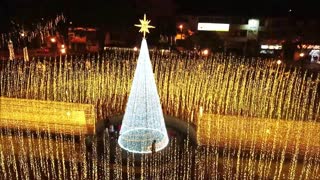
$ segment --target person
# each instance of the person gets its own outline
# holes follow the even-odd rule
[[[153,155],[156,151],[156,140],[153,140],[151,150]]]
[[[110,124],[108,130],[109,128],[109,134],[112,140],[114,138],[115,134],[114,125],[111,124],[111,126]]]

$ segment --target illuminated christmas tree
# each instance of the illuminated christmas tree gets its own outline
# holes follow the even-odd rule
[[[156,152],[166,147],[169,141],[167,131],[166,129],[159,97],[156,86],[149,55],[147,43],[145,37],[145,33],[148,32],[148,28],[154,27],[148,25],[150,21],[146,21],[146,17],[144,14],[144,19],[140,20],[141,24],[135,26],[141,27],[140,32],[143,32],[144,36],[142,42],[133,81],[122,124],[118,141],[120,147],[130,152],[137,153],[152,153],[152,146]]]

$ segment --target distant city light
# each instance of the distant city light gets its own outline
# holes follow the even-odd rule
[[[64,49],[65,47],[64,43],[63,45],[62,43],[61,48]]]
[[[297,45],[297,48],[299,49],[303,48],[301,49],[320,49],[320,45],[307,44],[303,44],[301,45]]]
[[[50,40],[53,44],[54,42],[55,44],[56,40],[55,38],[51,38]]]
[[[202,51],[202,54],[206,56],[209,54],[209,53],[208,49],[206,49]]]
[[[136,51],[139,49],[136,47],[134,47],[133,50]]]
[[[304,53],[300,53],[299,55],[300,57],[304,57],[306,55]]]
[[[281,50],[282,49],[282,45],[261,45],[260,48],[263,49],[272,49]]]
[[[251,30],[258,30],[259,28],[259,20],[257,19],[249,19],[248,24],[248,28]]]
[[[25,35],[24,31],[23,33],[22,31],[21,36],[24,37]]]
[[[281,60],[277,60],[276,64],[277,63],[279,65],[283,62]]]
[[[198,30],[201,31],[220,31],[225,32],[229,31],[230,24],[216,23],[198,23]]]
[[[63,49],[60,49],[61,54],[65,54],[66,53],[66,49],[65,48],[61,48]]]

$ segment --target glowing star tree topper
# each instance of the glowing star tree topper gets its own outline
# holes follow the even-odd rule
[[[169,141],[159,97],[153,73],[146,40],[147,39],[143,38],[137,64],[131,89],[123,119],[118,142],[121,148],[134,153],[150,153],[153,151],[158,151],[166,147]],[[141,26],[140,32],[147,33],[150,21],[146,21],[144,15],[144,20],[140,20]]]
[[[140,32],[144,33],[143,34],[144,39],[145,38],[145,34],[148,33],[149,33],[149,28],[156,28],[153,26],[149,25],[150,22],[151,21],[146,19],[146,14],[144,14],[144,18],[142,21],[141,19],[139,20],[141,24],[135,24],[136,27],[140,27],[139,33]]]

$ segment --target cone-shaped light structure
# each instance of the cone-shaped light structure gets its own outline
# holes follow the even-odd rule
[[[120,147],[130,152],[137,153],[152,153],[152,145],[155,140],[155,151],[158,151],[166,147],[169,141],[164,119],[159,97],[153,73],[146,40],[147,39],[143,38],[137,64],[131,89],[122,124],[118,141]]]

